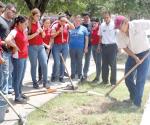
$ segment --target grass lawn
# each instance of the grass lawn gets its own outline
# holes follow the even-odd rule
[[[150,84],[146,84],[145,88],[145,92],[143,98],[142,108],[139,110],[135,111],[128,105],[122,102],[122,100],[128,97],[128,92],[123,82],[122,84],[117,87],[116,90],[111,93],[111,96],[117,99],[117,101],[111,101],[110,99],[103,97],[95,95],[89,95],[85,93],[76,93],[62,94],[54,99],[49,101],[49,102],[42,106],[41,108],[47,111],[47,113],[42,112],[37,110],[31,113],[28,118],[28,125],[139,125],[141,120],[144,105],[148,96],[149,91],[147,90],[150,90]],[[91,83],[85,83],[79,86],[79,90],[91,90],[102,93],[106,93],[110,88],[110,86],[106,86],[94,85]]]

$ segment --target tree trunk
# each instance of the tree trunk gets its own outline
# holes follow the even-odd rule
[[[34,8],[38,8],[41,12],[42,15],[44,13],[49,1],[51,0],[24,0],[26,3],[30,11],[31,10]]]

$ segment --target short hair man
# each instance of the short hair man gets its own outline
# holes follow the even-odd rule
[[[89,38],[88,45],[88,49],[86,53],[85,54],[85,60],[83,70],[83,77],[81,78],[81,82],[83,82],[87,80],[87,77],[90,63],[91,53],[92,47],[90,41],[90,40]],[[90,19],[90,17],[89,13],[85,12],[82,14],[83,20],[83,21],[82,25],[86,27],[89,33],[89,37],[90,35],[91,29],[92,27]]]
[[[141,63],[136,70],[133,71],[125,80],[125,82],[130,94],[130,100],[129,98],[130,103],[132,101],[134,105],[132,106],[135,108],[137,108],[141,106],[141,104],[144,88],[145,83],[148,71],[149,63],[149,58],[150,57],[146,58],[142,63],[141,60],[147,53],[149,53],[150,48],[150,44],[148,39],[147,36],[146,31],[150,29],[150,20],[137,20],[129,21],[126,17],[122,16],[117,16],[115,20],[115,27],[120,30],[119,31],[117,34],[117,41],[119,48],[121,48],[128,54],[128,58],[126,63],[125,66],[125,74],[137,63]]]
[[[111,70],[110,82],[113,87],[116,83],[116,62],[117,50],[118,50],[116,42],[116,31],[114,27],[114,22],[111,18],[111,13],[108,11],[105,12],[103,12],[103,14],[104,22],[101,24],[100,29],[100,34],[102,38],[102,84],[108,84],[109,82],[109,78],[108,80],[109,74],[109,66]]]
[[[2,55],[5,61],[5,64],[0,65],[0,88],[4,94],[8,94],[9,89],[9,85],[12,81],[11,77],[10,77],[12,72],[11,57],[11,51],[10,47],[6,45],[2,45],[3,53]],[[12,4],[7,4],[4,11],[0,17],[0,39],[1,37],[2,41],[5,41],[5,39],[9,33],[10,32],[10,28],[11,22],[14,17],[16,13],[16,7]]]

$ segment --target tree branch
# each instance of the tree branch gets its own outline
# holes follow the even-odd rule
[[[34,7],[31,1],[32,0],[24,0],[26,3],[29,9],[32,10]]]

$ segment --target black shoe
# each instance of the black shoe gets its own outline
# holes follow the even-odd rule
[[[51,86],[47,83],[43,83],[43,87],[47,89],[51,88],[49,87]]]
[[[26,100],[30,99],[26,96],[27,95],[22,94],[21,97]]]
[[[38,80],[38,84],[42,84],[43,82],[42,78],[41,80]]]
[[[78,75],[78,79],[82,79],[82,75]]]
[[[91,82],[95,83],[99,81],[99,80],[100,79],[96,78]]]
[[[59,81],[63,83],[65,83],[65,80],[63,78],[59,78]]]
[[[57,80],[57,78],[55,77],[51,77],[51,82],[56,82]]]
[[[9,109],[7,108],[5,112],[5,113],[9,113]]]
[[[87,77],[82,77],[81,80],[81,82],[83,82],[87,81]]]
[[[71,79],[75,79],[75,75],[73,73],[71,76]]]
[[[38,89],[39,87],[38,83],[33,83],[33,88]]]
[[[8,91],[8,94],[13,94],[13,91]]]
[[[20,98],[19,99],[15,99],[15,103],[20,104],[26,104],[27,103],[26,99]]]
[[[69,77],[67,73],[65,72],[64,71],[64,76]]]
[[[104,85],[108,84],[108,82],[103,81],[99,84]]]

